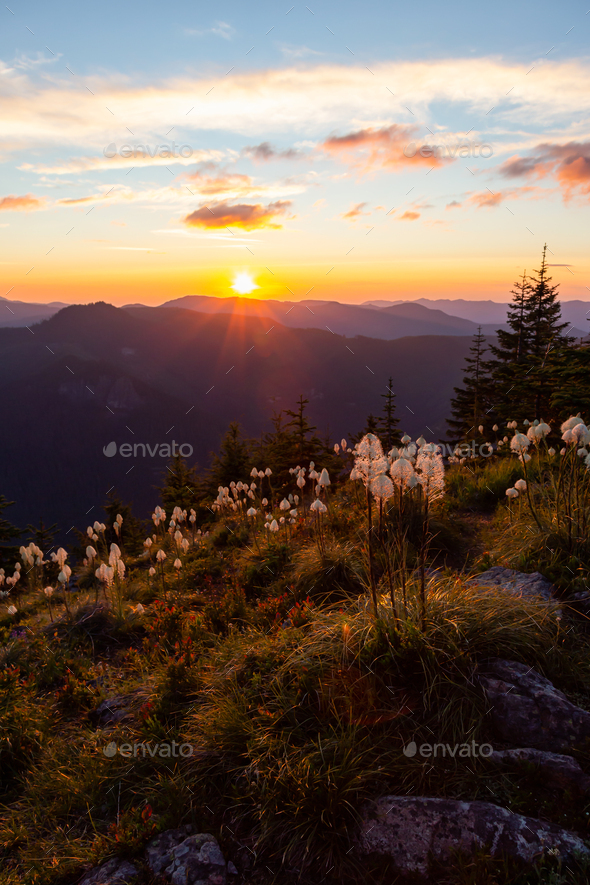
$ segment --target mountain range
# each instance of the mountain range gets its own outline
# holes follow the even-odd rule
[[[359,335],[390,340],[408,336],[425,335],[441,335],[473,336],[480,324],[485,335],[493,335],[498,328],[505,328],[507,303],[458,299],[419,299],[415,301],[368,301],[360,305],[330,301],[306,300],[297,302],[239,297],[220,297],[200,295],[190,295],[164,302],[161,308],[178,308],[195,310],[201,313],[228,313],[267,319],[292,328],[314,328],[325,329],[347,337]],[[0,299],[0,327],[27,327],[50,317],[67,305],[61,302],[38,304]],[[570,324],[569,334],[578,337],[588,334],[589,302],[574,300],[562,302],[563,319]],[[142,303],[126,307],[145,307]]]
[[[231,421],[239,421],[246,436],[257,436],[271,427],[272,412],[293,407],[300,393],[309,399],[309,416],[321,434],[336,440],[363,429],[368,414],[381,411],[388,380],[391,376],[402,429],[415,437],[422,433],[430,439],[444,438],[450,397],[463,376],[463,362],[471,342],[470,336],[426,335],[387,340],[362,336],[351,338],[327,329],[288,327],[268,318],[231,313],[208,313],[174,307],[116,307],[102,303],[84,306],[69,306],[32,328],[0,328],[0,401],[4,418],[0,425],[0,493],[17,502],[7,514],[13,522],[57,521],[65,533],[101,517],[101,507],[110,488],[134,504],[144,516],[157,500],[156,486],[162,482],[168,460],[163,446],[176,442],[190,463],[205,467]]]

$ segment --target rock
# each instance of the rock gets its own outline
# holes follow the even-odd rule
[[[498,765],[517,765],[529,763],[538,767],[543,777],[543,781],[549,785],[570,790],[578,794],[584,794],[590,792],[590,778],[586,775],[573,757],[566,755],[560,755],[546,751],[529,748],[520,748],[492,752],[488,757],[489,761]]]
[[[490,803],[477,801],[472,802],[435,798],[387,796],[365,806],[358,845],[364,854],[374,853],[390,856],[400,873],[416,873],[424,877],[428,876],[429,856],[436,861],[446,861],[457,851],[469,853],[475,849],[487,847],[492,856],[505,855],[528,864],[537,861],[544,851],[559,852],[559,857],[568,861],[577,851],[590,858],[590,852],[580,838],[558,827],[536,819],[522,816]]]
[[[137,869],[130,863],[119,858],[114,858],[88,872],[79,884],[81,885],[126,885],[133,882],[138,875]]]
[[[536,598],[541,597],[547,601],[555,601],[556,591],[554,585],[537,572],[530,574],[523,573],[516,570],[502,567],[493,567],[466,582],[468,586],[499,587],[514,596],[529,598]]]
[[[96,725],[102,726],[119,722],[127,715],[126,702],[126,698],[122,697],[114,697],[105,700],[97,707],[88,714],[90,721]]]
[[[568,701],[565,695],[554,687],[552,683],[532,668],[518,662],[494,659],[481,667],[478,678],[485,691],[490,703],[490,717],[497,736],[509,745],[527,747],[554,752],[567,749],[590,738],[590,714]]]
[[[155,875],[163,875],[174,885],[226,885],[227,877],[226,863],[216,840],[212,835],[203,833],[190,835],[192,828],[188,825],[175,830],[169,830],[156,837],[147,847],[147,862],[150,869]]]
[[[230,875],[238,875],[238,871],[234,864],[230,861],[229,861],[227,865],[227,873]]]

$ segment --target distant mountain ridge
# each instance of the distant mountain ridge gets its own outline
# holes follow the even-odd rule
[[[451,316],[440,310],[428,308],[415,302],[407,302],[387,307],[379,311],[364,306],[324,300],[284,301],[234,297],[224,298],[205,296],[185,296],[165,303],[162,307],[173,307],[211,313],[231,313],[235,315],[265,317],[291,328],[320,328],[349,338],[361,336],[390,340],[411,336],[434,335],[473,336],[477,329],[477,324],[463,318]],[[498,325],[485,325],[482,330],[485,334],[494,335]]]
[[[271,427],[272,412],[293,407],[300,393],[309,400],[309,417],[320,433],[337,440],[364,427],[368,413],[380,413],[388,379],[393,377],[401,428],[415,437],[423,432],[430,439],[444,438],[450,398],[461,379],[471,340],[465,336],[415,336],[390,341],[360,336],[352,340],[327,329],[289,328],[269,318],[171,308],[136,307],[124,309],[102,303],[70,306],[35,327],[33,336],[24,328],[0,328],[0,404],[9,421],[0,422],[0,493],[17,502],[7,515],[20,526],[43,517],[47,524],[56,520],[64,532],[100,518],[102,503],[111,488],[145,514],[152,505],[166,469],[166,458],[141,454],[126,458],[120,446],[157,448],[162,444],[189,444],[193,449],[188,461],[205,467],[231,421],[239,421],[246,436],[257,436]]]

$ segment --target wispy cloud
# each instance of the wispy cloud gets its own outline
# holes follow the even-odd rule
[[[539,144],[531,155],[524,157],[512,157],[500,166],[500,173],[507,178],[515,178],[520,177],[541,179],[550,176],[556,179],[562,191],[563,197],[567,201],[576,196],[590,197],[590,141],[584,142],[571,142],[564,144],[555,144],[547,143]]]
[[[351,208],[346,212],[340,215],[340,217],[346,220],[352,221],[356,221],[359,217],[367,216],[371,214],[370,212],[363,211],[364,207],[368,206],[366,202],[361,202],[351,206]]]
[[[44,198],[38,198],[29,193],[22,196],[10,195],[0,198],[0,211],[31,211],[45,208],[46,202]]]
[[[212,26],[206,29],[185,29],[184,33],[190,36],[196,36],[200,37],[212,34],[226,40],[231,40],[236,33],[236,30],[229,23],[222,21],[216,21]]]
[[[210,207],[203,207],[187,215],[183,220],[186,225],[211,229],[224,228],[231,226],[247,230],[265,228],[280,229],[283,225],[277,221],[286,215],[293,204],[289,201],[276,201],[265,206],[261,204],[237,204],[217,203]]]

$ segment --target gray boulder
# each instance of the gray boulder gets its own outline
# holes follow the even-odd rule
[[[508,745],[526,747],[555,752],[565,750],[590,738],[590,713],[574,705],[548,680],[531,667],[518,662],[495,659],[482,666],[478,674],[479,681],[485,691],[490,704],[489,713],[493,727],[498,737]]]
[[[358,846],[364,854],[375,853],[390,856],[400,873],[413,873],[428,877],[429,857],[437,861],[445,861],[458,851],[468,853],[486,846],[494,857],[503,854],[530,865],[548,850],[567,861],[578,854],[590,856],[590,852],[580,838],[554,825],[516,814],[487,802],[472,802],[434,798],[387,796],[368,804],[364,810]]]
[[[112,858],[112,859],[93,869],[84,876],[79,885],[128,885],[134,881],[138,875],[137,869],[130,863],[119,858]]]
[[[227,869],[225,860],[216,840],[211,834],[190,834],[192,829],[190,825],[174,830],[165,831],[147,845],[147,862],[150,869],[155,875],[162,875],[173,885],[226,885],[227,877]]]
[[[536,766],[543,777],[543,781],[549,785],[569,790],[577,794],[585,794],[590,792],[590,778],[585,774],[576,760],[568,755],[561,755],[532,748],[520,748],[500,751],[494,751],[487,757],[489,761],[500,766],[519,766],[527,763]]]
[[[554,585],[537,572],[530,574],[523,573],[516,570],[502,567],[493,567],[468,581],[467,586],[498,587],[511,595],[526,598],[542,598],[548,601],[555,601],[556,592]]]

